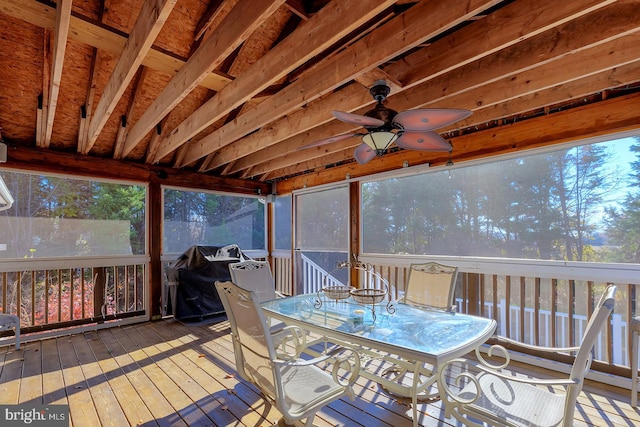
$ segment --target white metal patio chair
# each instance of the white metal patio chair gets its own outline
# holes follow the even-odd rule
[[[435,262],[410,264],[409,275],[404,296],[399,300],[404,303],[422,308],[450,311],[455,311],[454,294],[458,271],[457,267],[445,265]],[[408,367],[416,366],[415,361],[404,361],[386,369],[382,374],[389,380],[395,382],[398,386],[393,390],[385,388],[388,393],[398,396],[411,398],[414,408],[418,401],[432,400],[438,397],[438,391],[426,388],[415,397],[413,383],[426,384],[435,380],[432,365],[422,365],[416,370]]]
[[[458,271],[457,267],[445,265],[435,262],[427,262],[429,263],[411,264],[409,270],[409,276],[402,302],[422,307],[452,311],[455,311],[454,298],[454,294]]]
[[[229,269],[231,281],[242,288],[248,290],[255,292],[259,303],[285,296],[276,291],[275,286],[275,281],[273,277],[269,263],[265,261],[250,260],[229,264]],[[285,327],[284,323],[274,319],[268,319],[271,333],[276,334]],[[282,340],[275,334],[276,345],[279,345]]]
[[[610,284],[605,291],[587,325],[580,346],[567,348],[553,348],[524,345],[528,349],[542,352],[575,353],[573,364],[568,377],[557,379],[540,379],[517,376],[504,371],[510,360],[508,351],[501,345],[492,346],[488,354],[489,358],[496,353],[505,357],[504,362],[499,365],[491,363],[476,350],[479,362],[463,359],[453,359],[439,368],[438,384],[442,397],[446,417],[452,416],[466,425],[473,426],[572,426],[577,398],[582,389],[585,376],[590,367],[597,336],[607,321],[614,307],[616,287]],[[564,392],[552,391],[559,387],[564,388]]]
[[[630,366],[632,374],[631,379],[632,379],[631,390],[631,406],[637,407],[638,385],[638,351],[640,328],[640,317],[634,317],[630,323],[630,328],[632,335],[632,341]]]
[[[14,329],[15,337],[15,346],[16,350],[20,349],[20,320],[18,316],[4,313],[0,313],[0,331]]]
[[[284,296],[275,291],[275,282],[268,261],[246,260],[240,262],[229,264],[230,277],[232,282],[245,289],[255,292],[258,298],[259,302],[262,302]]]
[[[340,348],[328,354],[312,359],[283,359],[278,357],[274,344],[256,294],[252,291],[245,290],[231,282],[216,282],[216,287],[227,313],[230,323],[237,371],[242,378],[258,387],[268,401],[274,404],[283,415],[285,422],[300,424],[306,418],[305,426],[311,426],[316,412],[326,405],[346,395],[355,400],[352,385],[359,373],[360,359],[352,349]],[[325,362],[334,362],[331,375],[316,365]],[[293,333],[292,339],[297,339],[298,333]],[[300,328],[288,326],[285,330]]]

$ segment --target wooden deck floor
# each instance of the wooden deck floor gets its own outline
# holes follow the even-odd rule
[[[0,404],[70,404],[70,425],[77,427],[96,426],[271,426],[281,417],[277,410],[266,405],[254,387],[239,379],[235,373],[228,321],[211,325],[189,326],[170,319],[161,321],[96,331],[26,343],[17,351],[11,346],[0,346]],[[380,391],[377,385],[362,379],[356,386],[356,401],[340,400],[323,409],[314,420],[317,426],[411,426],[410,407]],[[579,399],[575,422],[578,426],[640,426],[640,411],[629,407],[629,391],[601,385],[587,384]],[[420,405],[420,424],[424,426],[441,426],[458,425],[451,419],[445,419],[439,402]]]

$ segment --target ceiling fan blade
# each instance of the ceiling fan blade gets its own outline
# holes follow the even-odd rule
[[[406,149],[422,151],[451,151],[451,144],[448,142],[438,134],[434,132],[405,132],[394,142],[400,147]]]
[[[346,112],[338,111],[332,111],[333,115],[338,119],[345,122],[361,126],[370,127],[379,127],[385,124],[384,121],[376,118],[360,115]]]
[[[298,148],[298,150],[302,150],[331,143],[337,142],[352,137],[359,135],[360,134],[343,134],[341,135],[337,135],[319,140],[315,142],[306,145]]]
[[[362,143],[356,148],[354,152],[354,156],[356,160],[359,164],[364,164],[376,157],[376,151],[366,144]]]
[[[393,123],[398,125],[401,128],[410,131],[429,131],[437,129],[456,122],[465,118],[471,115],[471,111],[460,109],[415,109],[413,110],[408,110],[398,113],[393,120]]]

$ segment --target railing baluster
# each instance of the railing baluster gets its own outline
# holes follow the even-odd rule
[[[541,279],[538,277],[536,277],[534,283],[534,319],[533,317],[534,325],[534,336],[533,345],[540,345],[540,334],[539,315],[540,311],[541,283]]]
[[[21,290],[22,286],[22,277],[23,273],[22,272],[18,272],[17,278],[18,278],[17,282],[16,299],[16,314],[21,320],[22,318],[22,312],[21,308],[22,294]]]
[[[568,283],[569,285],[569,303],[568,307],[569,325],[568,323],[569,332],[570,346],[576,346],[575,333],[575,302],[576,304],[575,297],[575,280],[570,279]]]
[[[35,325],[35,316],[36,312],[35,308],[36,294],[36,279],[35,275],[36,273],[35,271],[31,271],[30,277],[31,283],[31,295],[29,307],[30,317],[31,321],[31,325]]]
[[[556,320],[557,312],[557,295],[558,281],[554,278],[551,283],[551,338],[552,346],[558,346],[557,335],[557,318]]]
[[[520,340],[525,343],[527,339],[526,334],[525,319],[526,295],[525,276],[520,276],[519,302],[520,308],[519,316],[520,320],[520,330],[519,332],[520,336]]]
[[[511,278],[508,274],[505,278],[505,295],[506,305],[505,316],[505,320],[507,327],[506,329],[508,338],[511,338],[511,321],[510,317],[511,295]]]

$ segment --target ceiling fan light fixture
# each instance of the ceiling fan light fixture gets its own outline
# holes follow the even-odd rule
[[[375,107],[362,115],[343,111],[332,111],[335,118],[346,123],[363,127],[366,133],[355,133],[339,135],[321,140],[303,147],[307,148],[334,142],[351,137],[361,136],[362,142],[354,151],[354,157],[359,164],[364,164],[372,160],[377,156],[382,156],[393,143],[404,149],[423,151],[451,151],[451,145],[434,130],[454,123],[470,116],[472,111],[460,109],[439,108],[405,110],[399,113],[383,104],[390,92],[390,88],[384,80],[377,80],[369,92],[376,102]]]
[[[381,155],[398,138],[398,134],[393,132],[385,131],[373,131],[368,133],[362,137],[362,141],[370,147],[376,151],[376,153]]]

